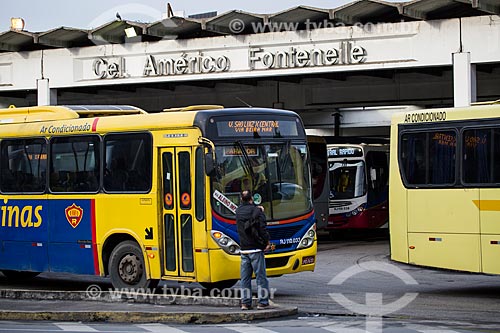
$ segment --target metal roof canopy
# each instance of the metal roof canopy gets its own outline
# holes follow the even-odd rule
[[[426,20],[452,18],[483,15],[488,14],[500,14],[500,4],[494,0],[415,0],[403,5],[403,14],[416,19]]]
[[[289,22],[293,23],[309,21],[313,22],[317,22],[329,19],[329,10],[306,6],[298,6],[293,8],[279,12],[268,17],[270,22]]]
[[[458,1],[463,1],[467,3],[470,2],[472,3],[472,7],[477,9],[491,14],[495,14],[500,15],[500,2],[497,0],[460,0]]]
[[[146,24],[132,21],[120,20],[115,20],[111,22],[103,25],[89,32],[89,39],[96,41],[96,42],[111,43],[119,44],[127,42],[133,42],[140,41],[142,36],[146,34]],[[133,28],[138,38],[133,37],[131,38],[127,37],[125,30],[129,28]]]
[[[186,37],[191,35],[201,30],[201,22],[193,19],[188,19],[180,17],[170,17],[172,18],[167,18],[160,21],[154,22],[148,25],[146,30],[148,35],[158,37],[165,39],[173,39]]]
[[[88,38],[88,30],[77,29],[73,28],[65,27],[61,27],[39,34],[37,43],[41,44],[56,47],[70,48],[71,47],[78,47],[94,45]]]
[[[500,15],[500,0],[415,0],[408,2],[392,3],[380,0],[357,0],[343,6],[332,9],[324,9],[305,6],[299,6],[273,14],[255,14],[237,10],[227,12],[210,19],[189,19],[177,17],[170,18],[148,24],[133,21],[117,20],[105,24],[93,30],[76,29],[63,27],[39,33],[13,30],[0,33],[0,52],[16,52],[59,47],[67,48],[72,47],[89,46],[95,44],[124,43],[182,38],[209,37],[225,34],[252,34],[276,31],[276,27],[265,27],[270,23],[294,23],[298,30],[311,27],[307,22],[321,22],[327,19],[337,24],[353,25],[357,23],[375,23],[455,18],[460,17],[488,15]],[[138,36],[129,38],[124,31],[128,28],[133,28]],[[311,26],[313,28],[323,28],[321,24]],[[262,25],[262,29],[255,29],[258,25]]]
[[[402,11],[402,4],[390,3],[378,0],[358,0],[360,1],[353,2],[331,11],[331,19],[350,25],[358,23],[367,23],[396,22],[404,20],[405,16],[401,15]]]
[[[13,30],[10,30],[0,34],[0,50],[5,51],[11,51],[15,52],[36,49],[35,40],[36,34],[30,32]]]
[[[223,34],[234,34],[251,33],[255,31],[251,28],[256,24],[264,24],[266,19],[265,15],[254,14],[238,10],[234,10],[222,14],[215,17],[206,21],[204,28],[207,30]]]

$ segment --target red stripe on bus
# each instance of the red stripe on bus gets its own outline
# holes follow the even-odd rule
[[[99,120],[99,118],[95,118],[92,125],[92,131],[95,132],[97,127],[97,124]]]
[[[307,214],[296,218],[285,220],[283,220],[279,221],[279,224],[286,224],[296,222],[301,220],[310,218],[314,213],[314,211],[311,211],[311,212]]]
[[[229,219],[225,218],[218,214],[213,210],[212,209],[212,213],[215,218],[225,223],[230,224],[236,224],[236,221],[234,220]]]
[[[95,276],[96,275],[100,275],[99,263],[98,256],[97,245],[96,228],[95,207],[95,199],[91,199],[91,218],[92,238],[93,256]]]

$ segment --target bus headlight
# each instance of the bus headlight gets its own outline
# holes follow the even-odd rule
[[[238,255],[240,252],[240,248],[238,244],[233,239],[221,232],[216,230],[211,230],[211,236],[213,240],[217,243],[217,245],[227,253],[231,255]]]
[[[316,224],[313,224],[307,231],[300,241],[298,247],[297,245],[297,249],[300,249],[307,248],[313,245],[315,240],[316,234]]]
[[[363,204],[359,206],[358,207],[351,211],[346,213],[345,216],[346,217],[348,217],[355,216],[361,213],[365,210],[365,204]]]

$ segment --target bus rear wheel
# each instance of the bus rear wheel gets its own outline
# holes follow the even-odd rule
[[[132,291],[139,289],[143,290],[147,288],[154,288],[158,285],[158,280],[147,280],[144,259],[140,247],[134,241],[124,241],[114,248],[111,254],[108,267],[112,284],[115,289],[129,289]]]

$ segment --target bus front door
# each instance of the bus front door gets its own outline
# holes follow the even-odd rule
[[[193,233],[192,175],[191,148],[176,147],[174,148],[165,148],[160,150],[161,158],[163,197],[163,259],[163,271],[166,276],[184,278],[194,278]]]

